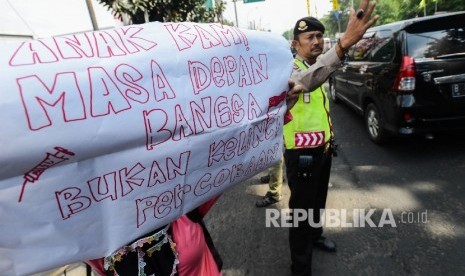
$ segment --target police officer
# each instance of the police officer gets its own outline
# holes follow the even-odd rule
[[[277,164],[269,168],[268,175],[260,177],[260,181],[263,183],[269,183],[269,189],[263,197],[256,201],[256,207],[266,207],[277,202],[281,201],[282,197],[283,172],[283,164],[284,162],[282,156]]]
[[[325,29],[321,22],[312,17],[306,17],[298,20],[295,25],[292,45],[296,50],[297,54],[294,60],[294,67],[291,79],[303,87],[304,92],[300,94],[296,103],[286,116],[289,121],[284,127],[285,152],[284,156],[288,183],[291,193],[288,207],[292,210],[299,209],[306,212],[313,210],[308,214],[311,222],[320,223],[320,211],[325,208],[333,152],[332,147],[333,135],[329,110],[329,102],[323,84],[329,76],[333,72],[340,66],[348,48],[360,40],[367,29],[376,22],[379,16],[370,17],[377,3],[371,3],[367,0],[362,0],[357,13],[352,8],[346,31],[334,47],[322,55],[324,41],[323,37]],[[333,252],[337,249],[335,243],[322,235],[323,230],[320,226],[310,225],[308,221],[298,223],[298,227],[291,227],[289,234],[291,257],[291,270],[294,275],[311,275],[312,251],[314,246],[326,251]]]

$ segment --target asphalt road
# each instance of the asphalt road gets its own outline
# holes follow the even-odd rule
[[[432,140],[426,140],[421,137],[410,139],[397,139],[386,146],[378,146],[369,141],[364,129],[362,118],[343,105],[333,105],[331,113],[339,148],[339,156],[334,159],[327,208],[337,211],[347,210],[347,223],[353,222],[354,210],[367,213],[374,208],[371,220],[378,226],[382,218],[391,223],[378,227],[343,227],[339,224],[325,228],[325,234],[337,243],[338,249],[337,253],[327,253],[315,250],[313,260],[314,275],[465,275],[465,175],[465,134],[443,135]],[[224,259],[224,276],[247,275],[290,275],[290,259],[287,228],[265,227],[265,209],[256,208],[254,202],[266,192],[267,185],[258,182],[264,172],[251,179],[232,188],[223,194],[206,219],[214,241]],[[289,193],[288,185],[284,183],[284,200],[271,207],[278,210],[287,208]]]

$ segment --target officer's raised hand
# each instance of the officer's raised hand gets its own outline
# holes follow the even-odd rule
[[[357,11],[351,8],[348,24],[346,30],[344,34],[338,41],[336,49],[338,56],[342,58],[347,51],[351,46],[355,44],[362,38],[365,33],[367,29],[374,25],[374,24],[378,19],[380,15],[371,16],[376,6],[376,1],[371,2],[368,0],[362,0]]]

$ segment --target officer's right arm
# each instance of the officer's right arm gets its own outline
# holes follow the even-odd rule
[[[333,47],[326,53],[320,56],[313,65],[310,66],[307,70],[303,71],[298,69],[294,69],[290,78],[298,84],[302,86],[304,91],[312,91],[323,84],[327,79],[331,73],[338,69],[341,65],[341,60],[337,55],[335,47]]]

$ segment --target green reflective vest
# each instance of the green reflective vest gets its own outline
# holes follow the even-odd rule
[[[329,113],[329,101],[323,85],[308,94],[308,92],[301,93],[297,102],[290,112],[293,118],[291,121],[284,125],[284,140],[286,149],[307,148],[312,148],[324,145],[330,140],[332,136],[330,116]],[[302,61],[295,59],[294,63],[300,70],[304,71],[308,69]]]

